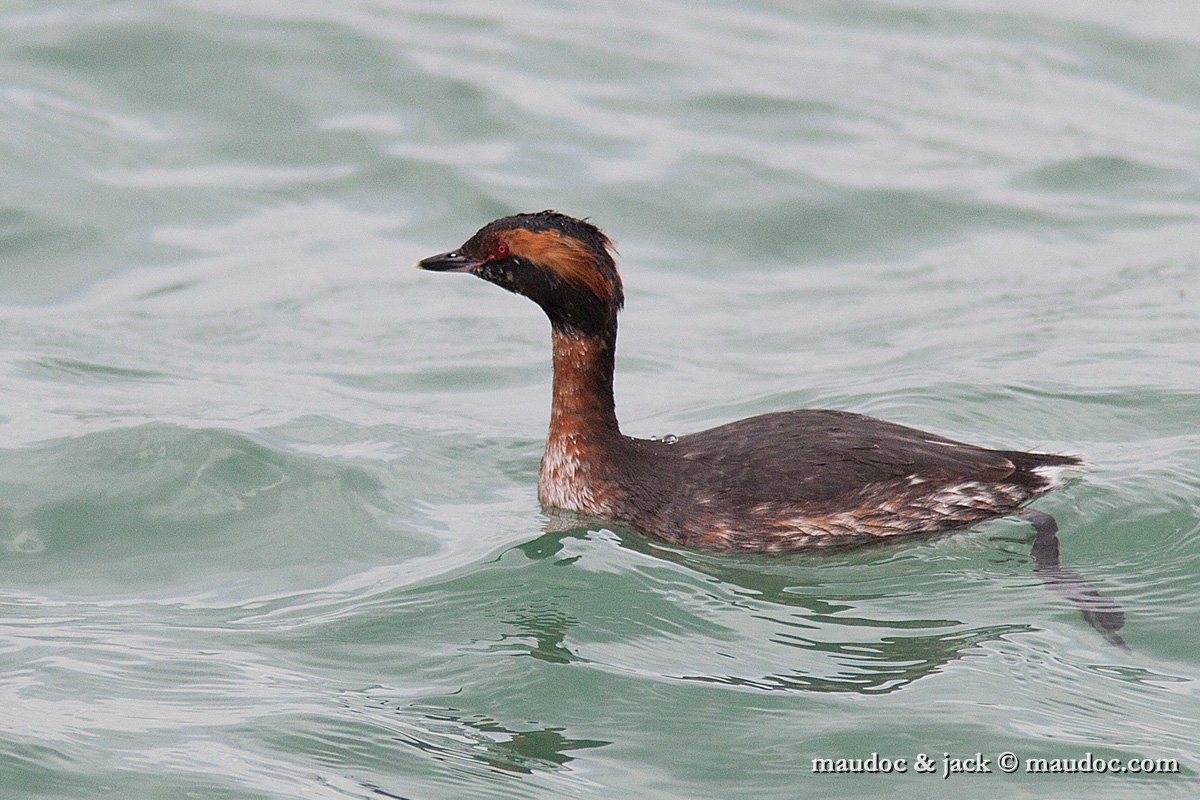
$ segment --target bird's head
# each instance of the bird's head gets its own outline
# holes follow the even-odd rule
[[[612,254],[612,243],[605,234],[589,222],[548,210],[504,217],[487,224],[457,249],[424,259],[417,264],[420,269],[448,272],[468,272],[511,291],[528,297],[541,306],[555,327],[587,334],[602,334],[615,326],[616,315],[623,303],[623,288]]]

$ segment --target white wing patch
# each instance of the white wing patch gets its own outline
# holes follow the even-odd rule
[[[1085,471],[1085,465],[1081,464],[1073,465],[1042,465],[1033,467],[1031,471],[1048,481],[1047,491],[1061,488],[1065,482],[1082,476]]]

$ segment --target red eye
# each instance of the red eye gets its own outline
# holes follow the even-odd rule
[[[507,243],[502,240],[497,240],[493,247],[493,253],[496,258],[504,258],[508,256],[509,250]]]

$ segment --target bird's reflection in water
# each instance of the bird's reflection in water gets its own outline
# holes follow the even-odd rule
[[[606,525],[622,547],[667,560],[710,577],[760,608],[764,604],[802,609],[802,613],[790,616],[755,614],[774,623],[769,642],[805,650],[837,665],[838,669],[801,669],[766,675],[676,674],[681,679],[767,690],[875,693],[892,692],[935,672],[986,642],[1000,640],[1013,634],[1035,632],[1038,628],[1023,622],[964,628],[960,621],[945,619],[870,619],[848,615],[862,600],[886,598],[857,595],[842,597],[816,586],[806,591],[796,570],[798,556],[728,556],[684,550],[655,541],[625,527]],[[1049,514],[1027,510],[1021,514],[1034,528],[1031,553],[1034,574],[1051,590],[1071,603],[1105,640],[1127,652],[1128,648],[1119,632],[1125,618],[1119,604],[1103,595],[1079,573],[1061,566],[1056,526]],[[563,528],[565,523],[581,521],[573,515],[557,516],[558,529],[517,547],[532,561],[556,556],[570,540],[593,537],[594,527]],[[822,637],[832,626],[883,629],[888,632],[873,640],[833,641]],[[553,625],[534,635],[542,654],[569,652],[560,640],[546,641]],[[911,546],[912,536],[906,541],[842,548],[842,553]],[[815,559],[829,558],[829,552],[811,555]]]
[[[514,633],[503,633],[496,644],[488,649],[492,652],[518,652],[545,662],[563,664],[582,660],[565,645],[568,630],[577,624],[575,620],[558,610],[551,608],[526,607],[512,610],[499,618],[502,623],[514,629]]]
[[[1126,652],[1130,649],[1119,632],[1125,621],[1123,609],[1115,600],[1104,596],[1080,574],[1061,565],[1057,523],[1051,515],[1031,509],[1023,509],[1020,515],[1034,527],[1035,533],[1031,553],[1034,563],[1034,572],[1051,590],[1065,598],[1077,608],[1083,618],[1107,641]]]
[[[566,728],[529,721],[516,725],[509,725],[486,714],[470,711],[454,705],[450,695],[436,701],[398,702],[394,698],[349,694],[342,699],[345,706],[366,716],[369,722],[387,731],[392,741],[412,747],[434,760],[450,765],[479,765],[499,773],[522,775],[558,770],[573,761],[572,751],[604,747],[612,743],[606,740],[573,738],[566,735]],[[372,784],[371,790],[380,796],[401,797]]]
[[[476,743],[471,756],[493,768],[509,772],[529,774],[539,770],[561,767],[572,761],[569,751],[602,747],[611,743],[604,740],[574,739],[563,736],[563,727],[543,727],[538,729],[521,731],[511,729],[490,718],[451,707],[420,706],[414,705],[408,710],[420,712],[427,720],[436,723],[447,723],[462,727]]]

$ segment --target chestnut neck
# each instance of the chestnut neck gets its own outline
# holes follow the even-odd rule
[[[552,325],[553,365],[553,391],[549,434],[551,439],[562,436],[582,436],[589,439],[620,435],[615,409],[613,388],[616,336],[615,318],[602,332],[586,333],[572,327]]]

